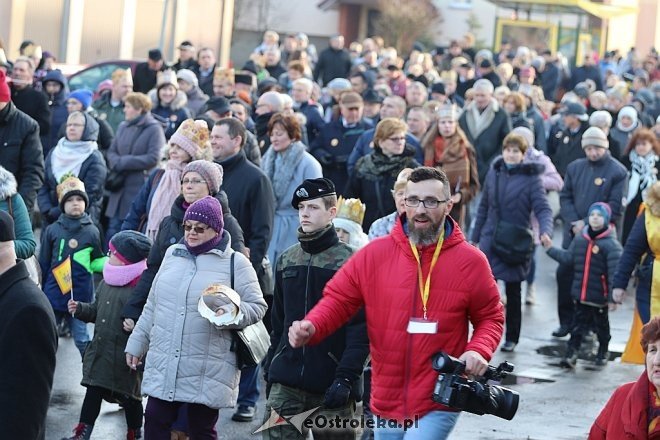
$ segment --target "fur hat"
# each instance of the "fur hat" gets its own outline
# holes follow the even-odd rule
[[[608,225],[610,221],[612,213],[611,208],[608,203],[602,202],[597,202],[590,205],[588,212],[590,216],[593,211],[598,211],[604,219],[604,225]]]
[[[136,231],[128,230],[124,230],[115,234],[110,241],[109,246],[109,250],[121,261],[126,264],[133,264],[141,261],[147,259],[151,248],[152,242],[145,234]]]
[[[295,189],[291,204],[297,211],[299,203],[331,195],[336,195],[336,192],[334,184],[330,179],[324,178],[318,178],[314,179],[306,179]]]
[[[68,198],[74,195],[78,195],[84,198],[86,210],[89,205],[89,199],[85,189],[84,183],[81,180],[74,176],[68,175],[70,176],[64,178],[58,186],[57,184],[56,190],[58,198],[58,203],[61,211],[64,212],[64,206]]]
[[[11,100],[11,93],[9,87],[6,80],[6,76],[4,72],[0,70],[0,102],[4,103],[12,101]]]
[[[210,159],[210,153],[209,132],[208,125],[203,121],[195,121],[192,119],[187,119],[181,124],[177,130],[171,137],[169,143],[177,145],[189,154],[192,160],[206,159]]]
[[[205,224],[218,233],[222,235],[224,224],[222,208],[219,201],[213,197],[207,196],[190,205],[186,211],[183,221],[192,220]]]
[[[186,165],[182,174],[182,179],[185,178],[186,174],[190,172],[197,172],[206,182],[210,195],[214,195],[218,193],[222,184],[223,178],[223,170],[222,166],[213,162],[206,160],[195,160]]]
[[[0,242],[7,242],[15,240],[15,225],[12,216],[8,212],[4,211],[0,211]]]
[[[596,127],[590,127],[582,134],[581,144],[583,149],[589,146],[594,146],[609,149],[609,142],[606,135],[600,128]]]

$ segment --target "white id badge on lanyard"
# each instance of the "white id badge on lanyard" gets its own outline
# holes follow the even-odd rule
[[[420,318],[411,318],[407,328],[407,332],[411,334],[437,334],[438,323],[435,321],[431,321]]]

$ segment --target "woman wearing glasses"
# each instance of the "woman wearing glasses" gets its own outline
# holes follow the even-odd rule
[[[373,139],[374,147],[371,153],[359,159],[349,179],[345,192],[346,198],[358,198],[367,205],[363,223],[363,228],[366,233],[374,221],[397,210],[391,191],[399,173],[405,168],[415,168],[421,165],[414,159],[415,151],[411,148],[406,148],[405,136],[408,128],[406,123],[396,118],[385,118],[377,125]]]
[[[267,308],[252,265],[247,257],[231,249],[231,237],[224,230],[223,211],[218,200],[207,195],[191,204],[188,208],[181,224],[185,234],[182,242],[168,248],[144,310],[126,346],[126,359],[128,367],[135,370],[148,350],[141,392],[149,396],[145,412],[145,438],[161,439],[170,437],[170,429],[181,407],[186,403],[190,438],[217,439],[215,428],[219,408],[233,407],[236,403],[240,373],[237,367],[235,353],[231,352],[232,330],[246,327],[262,319]],[[198,303],[202,293],[219,284],[232,287],[241,298],[236,323],[220,327],[213,324],[198,312]],[[183,179],[201,180],[201,176],[192,176],[190,172]],[[202,184],[189,182],[188,186]]]
[[[168,141],[167,150],[168,159],[163,168],[159,168],[153,171],[143,185],[133,202],[131,208],[122,225],[122,230],[133,230],[145,233],[151,240],[155,240],[159,225],[164,218],[170,214],[170,209],[175,200],[181,193],[181,182],[182,172],[186,165],[195,160],[212,160],[212,155],[207,124],[203,121],[195,121],[186,119]]]
[[[56,187],[65,177],[74,176],[83,181],[89,200],[87,211],[94,222],[98,224],[100,217],[104,185],[107,174],[106,164],[102,154],[98,149],[97,140],[99,132],[99,125],[89,113],[73,112],[68,116],[65,135],[49,153],[45,161],[45,177],[43,186],[38,190],[38,204],[44,222],[43,229],[58,219],[61,213],[56,192]]]
[[[495,279],[505,281],[506,303],[506,338],[501,350],[507,352],[513,351],[519,340],[521,321],[521,282],[526,279],[530,266],[532,257],[531,253],[523,258],[521,262],[512,263],[510,258],[496,252],[493,242],[498,224],[501,228],[506,224],[525,228],[531,237],[531,213],[535,214],[540,226],[540,236],[550,238],[553,230],[552,212],[548,202],[541,178],[545,167],[537,163],[523,163],[523,159],[528,147],[527,141],[520,135],[512,133],[504,138],[502,156],[495,159],[486,177],[473,235],[471,241],[478,244],[489,260]],[[506,238],[498,235],[498,239],[511,238],[511,234]]]

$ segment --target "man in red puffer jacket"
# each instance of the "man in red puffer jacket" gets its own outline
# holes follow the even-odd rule
[[[459,413],[430,400],[438,374],[432,369],[431,356],[441,351],[465,361],[467,374],[482,375],[502,336],[504,316],[497,286],[485,256],[466,241],[458,225],[448,214],[452,207],[448,180],[443,171],[422,166],[411,173],[406,188],[406,213],[399,218],[391,234],[372,242],[354,255],[325,287],[324,297],[307,315],[304,320],[293,322],[289,332],[289,343],[294,347],[318,343],[338,329],[364,305],[372,359],[371,409],[379,419],[418,419],[415,428],[429,438],[446,438],[456,423]],[[404,428],[393,428],[388,422],[387,427],[376,426],[376,430],[403,439]],[[472,336],[468,341],[468,323],[475,327]],[[425,288],[428,282],[430,276],[430,289]]]

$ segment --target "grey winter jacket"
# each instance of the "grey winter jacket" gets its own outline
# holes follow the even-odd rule
[[[217,248],[197,256],[190,254],[183,243],[170,247],[152,286],[145,308],[126,346],[126,352],[141,358],[148,351],[142,386],[142,393],[162,400],[202,404],[215,409],[235,406],[240,375],[235,353],[230,351],[232,340],[231,329],[242,328],[255,323],[262,319],[267,309],[252,265],[244,255],[235,252],[234,288],[241,297],[240,312],[244,315],[238,325],[218,328],[201,316],[198,311],[198,301],[203,290],[215,282],[230,286],[230,257],[234,252],[231,248],[229,235],[225,234]]]

